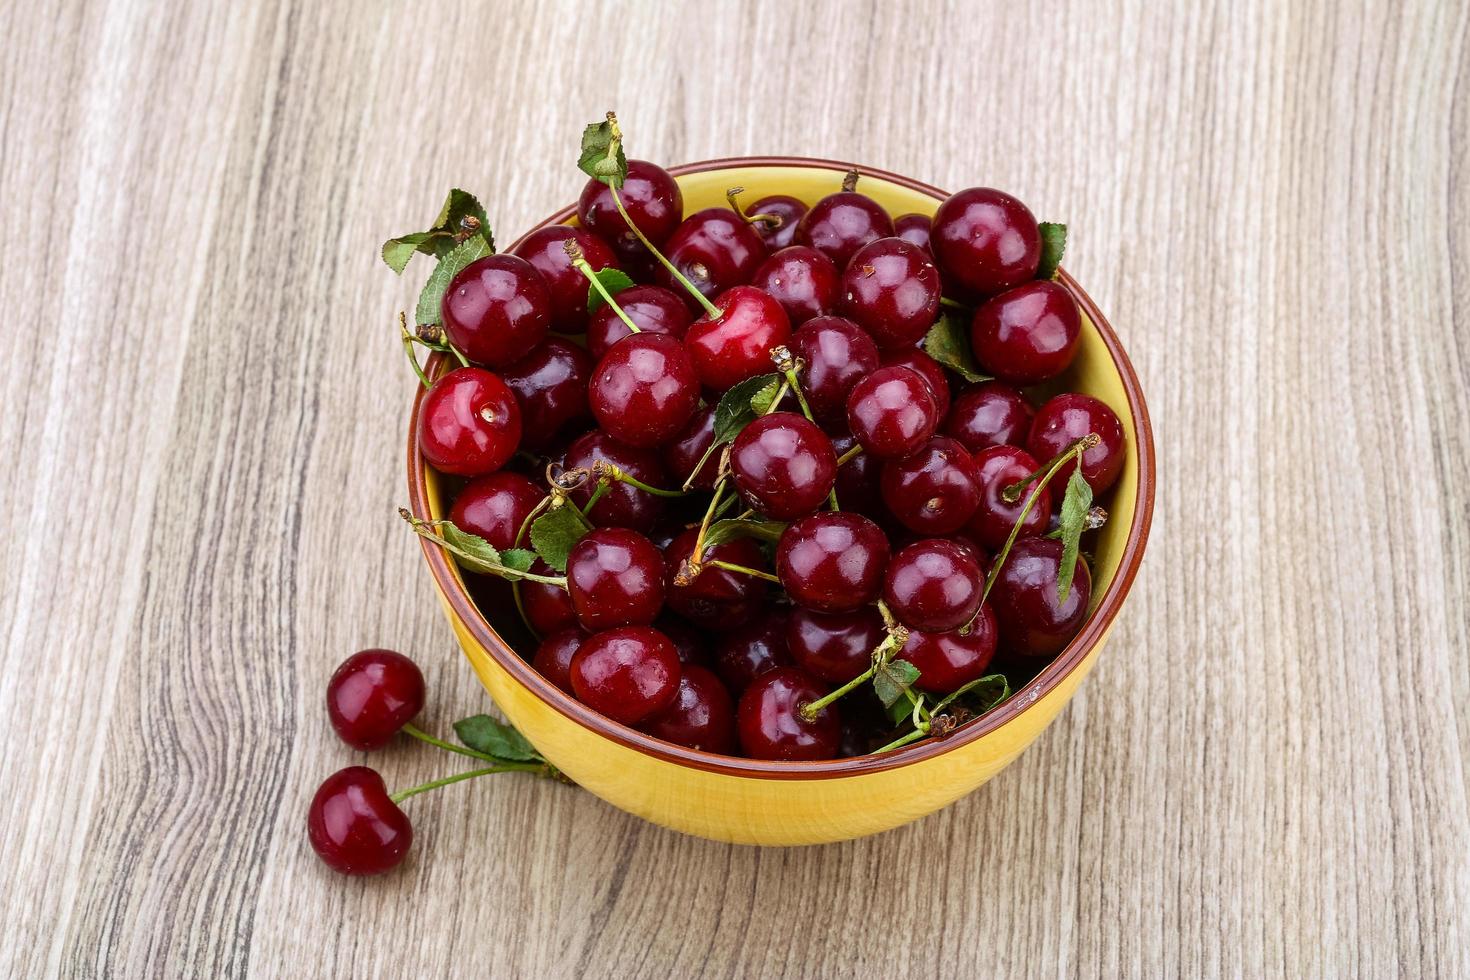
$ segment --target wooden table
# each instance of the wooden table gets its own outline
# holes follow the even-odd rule
[[[0,197],[8,246],[0,272],[6,344],[0,485],[0,709],[6,748],[0,768],[0,974],[393,976],[479,973],[493,976],[1448,975],[1470,972],[1470,425],[1470,6],[1434,1],[1408,4],[655,4],[13,3],[0,10]],[[366,756],[346,750],[326,727],[322,685],[338,660],[364,645],[396,646],[427,666],[431,728],[488,706],[434,602],[417,544],[393,514],[405,500],[401,454],[411,381],[395,339],[395,314],[415,293],[376,257],[383,238],[421,225],[454,183],[483,194],[503,241],[572,198],[580,126],[618,107],[634,154],[666,162],[780,152],[858,160],[953,188],[981,182],[1009,189],[1072,230],[1067,265],[1110,315],[1142,375],[1159,440],[1159,505],[1147,561],[1102,664],[1048,734],[992,784],[938,815],[880,837],[821,848],[764,851],[680,838],[569,788],[514,776],[469,783],[412,802],[419,838],[408,867],[382,880],[345,880],[325,871],[305,844],[304,808],[319,779]],[[453,770],[432,749],[406,744],[371,758],[397,786]]]

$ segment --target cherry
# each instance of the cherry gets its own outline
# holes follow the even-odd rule
[[[1050,459],[1075,441],[1091,433],[1099,435],[1100,443],[1082,452],[1082,474],[1095,493],[1101,493],[1112,487],[1121,473],[1126,450],[1125,434],[1118,416],[1103,402],[1086,394],[1068,393],[1055,396],[1038,409],[1026,443],[1033,456],[1043,460]],[[1052,486],[1062,487],[1077,465],[1069,460],[1052,479]]]
[[[795,240],[799,244],[815,248],[824,253],[841,269],[845,269],[854,253],[870,242],[894,235],[894,224],[887,212],[872,198],[851,189],[856,183],[856,175],[850,173],[841,191],[824,197],[811,207],[798,223]]]
[[[665,550],[666,573],[670,583],[665,597],[670,608],[699,627],[715,630],[727,630],[750,620],[765,606],[766,586],[759,578],[705,564],[696,578],[685,585],[677,585],[674,580],[685,560],[691,556],[698,532],[698,528],[690,528],[673,540]],[[705,548],[703,561],[719,560],[751,568],[763,569],[767,561],[756,542],[748,538],[741,538]]]
[[[969,622],[980,606],[983,584],[979,564],[968,550],[947,539],[924,539],[902,548],[890,561],[884,585],[884,598],[894,614],[907,626],[924,631],[942,631],[955,629]]]
[[[687,330],[684,341],[697,375],[706,387],[721,392],[745,379],[770,372],[773,366],[769,352],[775,347],[787,344],[791,335],[790,319],[779,303],[764,291],[748,286],[737,286],[718,296],[714,303],[719,312],[718,317],[707,314],[698,318]]]
[[[687,622],[671,617],[663,617],[654,624],[675,646],[679,661],[684,665],[708,665],[710,661],[705,634]]]
[[[651,716],[643,723],[642,730],[656,738],[693,749],[721,754],[730,754],[735,743],[734,703],[729,692],[713,673],[699,666],[685,666],[682,672],[674,700],[669,706]]]
[[[503,371],[501,377],[515,394],[521,411],[523,447],[534,452],[544,451],[573,426],[590,418],[587,400],[587,386],[593,370],[593,362],[585,350],[563,338],[550,337],[524,357]]]
[[[724,683],[737,694],[745,690],[755,678],[772,669],[790,665],[792,661],[787,646],[787,614],[783,612],[771,612],[743,624],[724,634],[718,639],[715,650],[716,669]]]
[[[995,445],[1024,445],[1036,412],[1020,391],[1000,382],[986,381],[967,389],[956,398],[943,424],[944,433],[958,440],[973,454]]]
[[[872,602],[880,593],[889,556],[888,541],[879,527],[866,517],[850,512],[815,513],[787,527],[779,540],[776,557],[777,574],[794,603],[808,609],[829,613],[850,612]]]
[[[441,472],[465,476],[483,475],[500,469],[516,451],[521,437],[521,416],[514,394],[498,376],[480,368],[466,367],[451,371],[437,379],[423,397],[418,417],[417,440],[423,458]]]
[[[602,459],[647,485],[663,488],[669,480],[659,455],[651,450],[629,446],[616,440],[601,430],[594,430],[578,438],[568,449],[562,465],[567,469],[582,468],[591,469],[597,460]],[[664,500],[621,481],[614,481],[587,515],[597,527],[625,527],[641,532],[650,530],[664,509]],[[570,493],[569,500],[585,508],[598,481],[590,477]]]
[[[1041,248],[1039,228],[1035,218],[1022,202],[1009,194],[989,188],[978,187],[960,191],[942,203],[933,217],[930,246],[945,277],[971,292],[989,296],[1034,278],[1039,264]]]
[[[579,622],[590,633],[621,626],[651,624],[662,610],[665,593],[663,559],[657,548],[641,534],[623,528],[604,528],[590,531],[570,549],[567,562],[567,588]]]
[[[787,625],[787,645],[793,658],[800,667],[819,679],[840,685],[852,680],[870,667],[873,652],[884,640],[886,633],[883,620],[874,606],[865,606],[849,612],[830,614],[799,608],[792,610]]]
[[[518,585],[525,616],[531,628],[540,636],[549,636],[564,629],[578,627],[578,621],[567,590],[555,585],[523,579]],[[529,569],[532,573],[544,576],[555,576],[559,573],[543,560],[538,557]]]
[[[889,237],[874,240],[854,253],[843,274],[840,308],[843,313],[866,330],[881,350],[910,347],[923,338],[936,320],[942,286],[938,270],[927,252],[899,238]]]
[[[852,433],[868,454],[885,459],[905,457],[915,451],[931,437],[938,423],[938,416],[933,397],[924,378],[910,367],[894,366],[880,369],[861,379],[850,392],[847,407],[848,419]]]
[[[696,465],[700,466],[698,475],[689,485],[696,489],[713,490],[717,477],[718,454],[704,455],[714,441],[714,406],[707,406],[697,410],[676,438],[664,448],[670,475],[682,486],[690,479]]]
[[[422,709],[425,696],[425,686],[422,673],[414,662],[400,653],[383,649],[367,649],[350,656],[335,671],[327,685],[327,708],[330,721],[340,738],[350,746],[364,750],[380,749]]]
[[[834,705],[825,706],[811,722],[800,715],[801,707],[822,697],[826,692],[818,682],[795,667],[782,667],[766,672],[755,680],[740,697],[737,709],[737,728],[742,749],[750,758],[789,761],[830,759],[836,757],[842,733],[841,720]]]
[[[895,235],[932,255],[930,246],[932,219],[927,215],[915,213],[910,213],[894,218]]]
[[[980,366],[1001,381],[1017,385],[1036,384],[1061,374],[1072,362],[1078,349],[1081,326],[1077,304],[1065,287],[1050,281],[1033,281],[1011,289],[991,299],[978,308],[972,321],[971,336],[973,351]]]
[[[629,160],[626,178],[618,193],[629,215],[638,228],[655,247],[661,247],[674,232],[683,217],[683,198],[678,184],[666,170],[644,160]],[[590,178],[578,200],[578,216],[582,225],[605,240],[626,265],[630,260],[637,266],[650,260],[647,252],[617,210],[611,188],[601,181]]]
[[[1079,631],[1086,617],[1091,593],[1091,579],[1087,564],[1078,557],[1070,591],[1065,602],[1058,602],[1058,577],[1064,547],[1059,540],[1034,537],[1016,541],[997,576],[990,597],[998,628],[1001,644],[1008,651],[1025,657],[1050,657],[1061,651]]]
[[[527,517],[545,496],[535,483],[523,475],[506,472],[498,472],[474,479],[461,490],[450,510],[449,519],[457,528],[485,539],[495,549],[502,551],[516,547],[516,537]]]
[[[611,347],[596,368],[588,390],[588,399],[593,413],[602,429],[622,443],[636,447],[652,447],[674,439],[691,418],[699,404],[700,388],[687,352],[678,339],[660,334],[639,334],[623,339]]]
[[[667,707],[676,697],[681,669],[674,645],[659,631],[649,626],[624,626],[599,633],[584,642],[572,659],[570,673],[574,693],[580,701],[613,720],[628,725],[635,725]]]
[[[539,273],[547,288],[550,301],[551,329],[564,334],[581,334],[588,325],[587,301],[590,285],[583,273],[573,266],[563,244],[569,239],[575,239],[587,263],[595,271],[619,266],[611,247],[600,238],[585,229],[562,225],[552,225],[532,231],[510,253],[523,258]]]
[[[794,197],[778,194],[761,198],[746,209],[747,217],[752,218],[758,215],[775,216],[779,222],[754,222],[755,228],[764,240],[768,250],[772,252],[789,247],[794,243],[799,221],[809,208],[804,202]]]
[[[917,348],[910,347],[884,352],[881,358],[882,367],[903,366],[911,368],[925,380],[935,404],[937,417],[942,421],[947,417],[951,406],[951,397],[949,381],[944,369],[927,353]]]
[[[339,873],[354,876],[366,876],[384,873],[397,866],[407,854],[413,839],[412,826],[407,817],[390,798],[382,777],[374,770],[359,765],[340,770],[328,777],[317,790],[308,811],[308,837],[311,845],[323,862]]]
[[[734,441],[730,459],[731,473],[737,488],[752,506],[776,520],[790,520],[812,512],[826,500],[834,485],[837,466],[830,440],[811,420],[790,412],[775,412],[755,419],[744,427]]]
[[[948,694],[984,675],[996,652],[997,632],[995,618],[988,604],[982,604],[971,629],[966,635],[956,630],[944,632],[911,631],[899,655],[917,668],[921,673],[914,686],[922,690],[938,694]]]
[[[918,533],[933,536],[947,535],[965,526],[978,506],[981,492],[977,467],[968,452],[958,441],[937,435],[912,455],[901,460],[891,460],[884,463],[881,479],[881,494],[888,509],[906,527]]]
[[[691,312],[679,295],[660,286],[642,285],[625,288],[614,296],[618,306],[643,333],[662,334],[681,339],[693,318]],[[627,325],[617,314],[612,305],[604,303],[591,317],[587,327],[587,349],[594,360],[600,361],[614,343],[631,334]]]
[[[546,636],[538,646],[532,660],[533,667],[555,686],[570,695],[574,695],[570,677],[570,664],[576,652],[589,635],[577,626],[561,629]]]
[[[732,210],[725,208],[709,208],[697,212],[686,218],[663,248],[666,258],[697,289],[708,298],[712,298],[735,286],[748,284],[767,253],[764,241],[754,228]],[[661,264],[655,273],[661,284],[672,290],[684,289],[683,285]],[[685,297],[686,302],[695,308],[693,297]]]
[[[840,505],[844,511],[859,513],[880,522],[891,519],[881,499],[881,472],[883,460],[875,456],[860,453],[842,464],[839,468],[834,489]],[[834,451],[838,448],[834,442]]]
[[[968,527],[983,546],[992,549],[1000,549],[1008,539],[1026,501],[1037,486],[1035,482],[1023,490],[1015,502],[1009,502],[1002,496],[1004,489],[1024,479],[1038,467],[1035,459],[1024,450],[1011,446],[996,446],[983,450],[974,457],[981,492],[980,500]],[[1051,507],[1051,493],[1049,487],[1042,489],[1037,501],[1028,514],[1019,534],[1020,538],[1044,533]]]
[[[453,277],[441,301],[442,322],[448,340],[474,362],[496,368],[504,367],[522,358],[546,337],[551,321],[551,300],[545,282],[530,263],[515,255],[489,255],[472,262]]]
[[[799,325],[813,318],[830,314],[837,304],[840,288],[839,270],[825,254],[806,246],[789,246],[771,255],[756,269],[750,284],[765,291],[777,300],[785,310],[792,324]]]
[[[850,320],[834,316],[820,316],[806,321],[796,332],[792,340],[792,351],[804,365],[800,380],[812,411],[818,419],[825,422],[845,420],[847,400],[852,389],[861,379],[877,370],[880,362],[878,349],[869,336]]]

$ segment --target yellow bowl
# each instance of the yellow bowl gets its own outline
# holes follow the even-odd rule
[[[1081,351],[1061,386],[1098,396],[1116,411],[1125,427],[1129,449],[1122,475],[1110,497],[1110,519],[1095,544],[1093,608],[1081,632],[1057,658],[997,709],[940,740],[930,740],[882,755],[809,763],[779,763],[720,756],[664,743],[592,712],[549,683],[511,649],[471,599],[456,565],[436,546],[423,541],[425,556],[448,618],[470,662],[503,714],[554,764],[584,788],[623,810],[675,830],[719,841],[766,845],[798,845],[831,842],[877,833],[925,816],[977,788],[1011,762],[1058,714],[1095,663],[1137,571],[1150,527],[1155,472],[1151,428],[1135,372],[1111,328],[1081,287],[1064,272],[1058,278],[1075,295],[1083,314]],[[688,211],[725,204],[725,188],[743,185],[749,200],[781,192],[812,202],[837,189],[848,166],[834,161],[791,158],[742,158],[692,164],[674,169]],[[896,215],[911,212],[932,214],[946,193],[906,178],[861,167],[861,189]],[[413,512],[422,519],[439,519],[447,510],[438,475],[419,457],[414,433],[423,389],[418,392],[409,429],[409,487]],[[541,224],[576,222],[571,207]],[[510,607],[490,611],[501,622],[516,617]]]

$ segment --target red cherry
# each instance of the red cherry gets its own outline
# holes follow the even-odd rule
[[[782,534],[777,548],[776,563],[777,574],[794,603],[805,608],[828,613],[848,612],[868,604],[879,596],[889,555],[888,541],[879,527],[867,518],[853,512],[830,512],[810,515],[788,526]]]
[[[566,469],[585,468],[590,471],[597,460],[602,459],[649,486],[662,488],[668,483],[668,476],[658,453],[653,450],[629,446],[616,440],[600,429],[584,435],[571,444],[562,462]],[[621,481],[612,483],[588,515],[597,527],[625,527],[641,532],[649,531],[663,512],[664,500]],[[587,479],[568,498],[581,507],[587,506],[597,479]]]
[[[992,446],[1001,445],[1023,446],[1028,436],[1035,411],[1021,392],[1000,382],[989,381],[981,383],[965,390],[954,402],[943,424],[943,433],[958,440],[973,454]]]
[[[642,725],[642,730],[655,737],[682,746],[712,753],[729,754],[735,743],[734,703],[729,692],[713,673],[699,666],[685,666],[682,672],[675,698],[669,706],[649,717]]]
[[[691,555],[699,530],[691,527],[673,540],[665,550],[665,566],[669,584],[666,593],[667,605],[684,618],[705,629],[727,630],[751,620],[765,605],[767,588],[760,579],[705,564],[697,577],[685,585],[673,584],[681,566]],[[756,542],[746,537],[705,548],[703,561],[719,560],[749,568],[764,569],[767,560]]]
[[[755,222],[755,228],[764,240],[768,251],[773,252],[791,246],[794,242],[799,221],[809,208],[805,203],[791,196],[777,194],[759,199],[746,209],[747,216],[765,215],[777,218],[778,222]]]
[[[818,249],[832,259],[839,269],[845,269],[853,254],[869,242],[894,235],[893,223],[887,212],[873,199],[859,192],[846,190],[823,197],[804,215],[798,225],[795,239],[797,243]]]
[[[1111,488],[1120,476],[1126,452],[1126,440],[1122,425],[1116,414],[1104,403],[1090,396],[1078,393],[1066,393],[1052,398],[1037,411],[1027,442],[1032,455],[1042,460],[1050,459],[1077,440],[1091,433],[1097,434],[1101,441],[1097,446],[1084,450],[1082,457],[1082,474],[1095,493],[1099,494]],[[1070,461],[1058,470],[1050,485],[1059,488],[1064,487],[1076,465]],[[1059,499],[1062,491],[1058,490],[1055,496]]]
[[[870,668],[873,652],[885,638],[886,633],[883,621],[875,606],[865,606],[849,612],[830,614],[799,608],[792,610],[787,627],[787,644],[792,656],[800,667],[816,677],[834,684],[844,684]]]
[[[934,401],[937,416],[941,421],[945,419],[951,409],[951,396],[948,378],[943,368],[929,355],[922,350],[913,347],[883,352],[881,363],[883,367],[898,366],[909,367],[923,378]]]
[[[323,862],[339,873],[354,876],[383,874],[400,864],[412,844],[413,832],[409,819],[391,800],[382,777],[369,767],[354,766],[340,770],[327,778],[316,792],[308,812],[308,837],[311,845]]]
[[[837,304],[840,292],[840,274],[833,262],[821,252],[805,246],[790,246],[769,256],[754,273],[750,284],[769,293],[783,306],[792,325],[800,325],[813,318],[830,314]]]
[[[1078,557],[1076,561],[1072,586],[1065,602],[1058,601],[1058,577],[1063,549],[1061,541],[1033,536],[1016,542],[996,578],[989,601],[995,615],[1001,644],[1008,652],[1027,657],[1051,657],[1063,650],[1080,629],[1086,619],[1091,592],[1091,579],[1087,564]]]
[[[813,678],[795,667],[783,667],[768,671],[753,681],[740,698],[737,710],[737,728],[742,749],[750,758],[789,761],[830,759],[836,756],[841,737],[841,720],[834,705],[825,706],[811,722],[801,716],[799,708],[824,696],[826,692]]]
[[[776,412],[758,418],[747,424],[734,441],[730,458],[731,473],[737,489],[755,508],[777,520],[790,520],[812,512],[828,498],[836,478],[836,458],[829,438],[810,420],[790,412]]]
[[[526,580],[519,583],[521,600],[529,625],[540,636],[549,636],[566,628],[578,628],[578,622],[567,590],[555,585]],[[536,575],[555,576],[559,573],[543,560],[538,557],[529,570]]]
[[[629,215],[643,235],[657,247],[662,246],[674,232],[683,217],[683,198],[678,184],[666,170],[644,160],[629,160],[626,180],[618,192]],[[636,265],[646,262],[650,257],[617,210],[611,189],[599,180],[589,179],[578,200],[578,216],[581,224],[604,239],[627,266],[630,259]]]
[[[1033,281],[1011,289],[991,299],[978,308],[972,321],[971,334],[973,351],[980,366],[1001,381],[1017,385],[1031,385],[1056,377],[1068,368],[1076,355],[1081,328],[1080,316],[1075,300],[1063,286],[1051,281]]]
[[[633,726],[670,705],[677,694],[680,666],[674,646],[661,632],[649,626],[625,626],[599,633],[584,642],[571,662],[570,675],[575,696],[585,704],[615,721]]]
[[[984,582],[978,563],[968,550],[946,539],[924,539],[901,549],[889,564],[884,586],[884,598],[896,617],[911,628],[928,631],[945,631],[959,628],[971,620],[980,606]]]
[[[869,454],[884,459],[901,458],[914,452],[931,437],[938,423],[937,410],[927,382],[914,369],[900,366],[879,369],[858,382],[851,391],[848,401],[848,419],[853,435]]]
[[[532,660],[533,667],[554,685],[570,695],[574,695],[570,678],[570,666],[572,658],[589,635],[576,626],[562,629],[550,634],[538,645]]]
[[[608,268],[618,268],[616,257],[607,243],[587,230],[564,225],[551,225],[532,232],[512,250],[512,254],[523,258],[539,273],[547,288],[550,301],[551,329],[564,334],[578,334],[584,332],[588,323],[587,303],[590,284],[584,275],[572,265],[564,244],[569,239],[575,240],[589,266],[596,271]]]
[[[915,686],[922,690],[938,694],[950,694],[965,684],[983,677],[994,656],[997,642],[997,630],[994,616],[988,604],[982,604],[969,633],[963,634],[956,630],[945,632],[926,632],[912,629],[899,655],[921,671]]]
[[[877,370],[880,364],[878,349],[869,336],[850,320],[834,316],[820,316],[806,321],[792,338],[792,351],[804,364],[800,380],[814,415],[823,422],[845,421],[847,400],[852,389],[861,379]]]
[[[472,262],[453,277],[441,301],[441,315],[447,339],[472,361],[496,368],[504,367],[523,357],[545,338],[550,327],[551,301],[545,282],[527,260],[513,255],[490,255]]]
[[[512,392],[499,377],[481,368],[467,367],[453,370],[437,379],[423,398],[418,416],[417,439],[423,458],[439,471],[464,476],[477,476],[499,470],[517,450],[521,435],[520,411]]]
[[[766,255],[766,247],[761,237],[744,219],[728,208],[708,208],[690,215],[669,239],[663,249],[666,258],[704,296],[712,298],[735,286],[748,284]],[[655,274],[662,285],[672,290],[685,290],[684,286],[661,264]],[[686,302],[693,303],[693,297],[687,297]]]
[[[772,348],[787,344],[791,336],[790,322],[782,306],[767,293],[749,286],[737,286],[720,295],[713,303],[721,313],[715,318],[706,313],[691,324],[683,339],[696,373],[706,387],[721,392],[746,379],[771,372],[774,368],[770,353]]]
[[[754,679],[769,670],[792,663],[787,647],[787,614],[783,612],[770,612],[736,627],[718,638],[715,650],[716,669],[724,683],[737,694],[746,689]]]
[[[627,287],[614,296],[617,304],[642,333],[663,334],[681,340],[693,317],[680,296],[662,287],[649,285]],[[587,350],[594,360],[601,360],[614,343],[633,333],[617,314],[612,305],[604,303],[591,317],[587,329]]]
[[[997,550],[1004,546],[1029,496],[1036,488],[1035,482],[1027,487],[1014,502],[1006,501],[1002,495],[1005,488],[1024,479],[1037,468],[1036,460],[1025,451],[1012,446],[997,446],[984,450],[975,456],[976,472],[981,491],[980,500],[968,527],[983,546]],[[1036,503],[1029,512],[1019,534],[1021,538],[1044,533],[1051,508],[1051,494],[1049,487],[1042,489]]]
[[[499,472],[472,480],[459,492],[449,513],[449,519],[457,528],[485,539],[492,547],[502,551],[516,547],[516,537],[527,516],[538,505],[545,495],[531,480],[519,474]]]
[[[699,383],[686,351],[678,339],[664,335],[639,333],[614,344],[595,369],[588,393],[591,409],[602,429],[622,443],[636,447],[652,447],[675,439],[698,407],[700,395]]]
[[[664,448],[670,474],[679,486],[684,485],[698,464],[699,475],[690,485],[695,488],[712,491],[717,478],[718,454],[704,455],[714,441],[714,406],[707,406],[697,410],[676,438]]]
[[[889,510],[906,527],[918,533],[933,536],[947,535],[965,526],[978,507],[981,491],[977,468],[969,454],[959,442],[937,435],[912,455],[901,460],[890,460],[884,464],[880,484],[883,499]]]
[[[1034,217],[1024,204],[1009,194],[989,188],[971,188],[956,193],[940,205],[933,218],[930,247],[945,278],[974,293],[989,296],[1034,278],[1039,264],[1041,247],[1039,227]]]
[[[330,722],[342,740],[353,748],[368,750],[380,748],[418,714],[424,704],[425,686],[422,674],[414,661],[396,652],[382,649],[367,649],[359,652],[346,659],[336,670],[327,685],[327,706]]]
[[[546,450],[560,437],[591,417],[587,401],[587,386],[593,370],[593,363],[585,350],[562,338],[550,337],[514,364],[502,371],[501,378],[515,394],[522,422],[522,445],[528,450],[538,452]]]
[[[911,347],[925,336],[937,317],[941,289],[940,274],[928,253],[899,238],[889,237],[873,241],[855,252],[843,275],[839,307],[843,313],[868,332],[880,349],[898,349]]]
[[[567,562],[567,584],[573,607],[582,626],[590,633],[621,626],[651,624],[662,609],[664,598],[664,573],[662,556],[649,540],[636,532],[619,528],[606,528],[590,531],[570,549]]]
[[[910,213],[894,218],[895,235],[933,255],[930,244],[932,222],[930,216],[916,213]]]
[[[666,616],[657,621],[654,625],[661,632],[674,644],[679,659],[682,665],[708,666],[711,662],[707,642],[707,635],[689,623],[682,620]]]

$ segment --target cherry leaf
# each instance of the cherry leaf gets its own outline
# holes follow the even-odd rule
[[[454,723],[453,727],[459,740],[469,748],[505,761],[516,762],[537,760],[539,755],[529,741],[512,726],[502,723],[488,715],[482,714],[463,719]]]
[[[717,403],[713,425],[714,435],[714,445],[718,446],[733,440],[745,426],[758,415],[752,404],[753,399],[766,388],[778,384],[779,376],[773,373],[752,378],[738,383],[725,392]]]
[[[483,237],[477,235],[456,246],[440,260],[421,292],[416,309],[415,322],[420,325],[437,325],[441,319],[441,303],[453,277],[471,263],[494,252],[493,246]]]
[[[991,380],[989,376],[981,373],[971,351],[968,333],[960,319],[946,309],[928,332],[923,341],[923,350],[941,365],[955,372],[968,381],[975,382]]]
[[[606,268],[595,272],[596,278],[609,295],[615,295],[622,290],[635,285],[634,281],[625,273],[615,268]],[[588,292],[587,309],[589,314],[595,312],[606,303],[600,292],[595,288],[589,288]]]
[[[537,554],[558,572],[565,572],[569,551],[587,532],[587,528],[579,516],[573,512],[573,504],[567,502],[560,506],[548,510],[533,521],[529,531],[531,542]]]
[[[875,692],[885,708],[894,705],[920,676],[920,671],[910,662],[903,660],[894,660],[880,664],[873,676],[872,684]]]
[[[454,549],[452,553],[459,564],[468,570],[484,574],[498,574],[505,565],[503,555],[482,537],[462,530],[452,523],[447,521],[439,523],[439,531],[445,541]]]
[[[1009,697],[1011,692],[1007,678],[1001,673],[987,675],[967,683],[945,697],[935,705],[932,712],[937,713],[961,697],[975,694],[979,707],[975,714],[984,714]]]
[[[581,152],[577,166],[590,177],[619,189],[626,179],[628,169],[620,135],[615,132],[612,120],[606,119],[601,122],[587,125],[584,130],[581,141]]]
[[[763,415],[769,412],[775,400],[780,393],[780,385],[778,380],[772,379],[750,398],[751,408],[757,416]]]
[[[529,571],[536,558],[536,553],[528,549],[515,548],[501,552],[501,562],[506,568],[519,572]]]
[[[1041,254],[1037,274],[1037,279],[1054,279],[1065,249],[1067,237],[1067,229],[1065,224],[1048,222],[1042,222],[1039,226],[1041,241]]]
[[[1059,527],[1063,550],[1058,576],[1058,602],[1065,602],[1069,595],[1074,577],[1081,537],[1086,527],[1086,519],[1092,504],[1092,489],[1077,466],[1073,471],[1067,483],[1060,512]]]
[[[475,196],[461,189],[455,188],[450,190],[439,213],[430,229],[390,239],[382,245],[382,258],[399,275],[415,253],[435,255],[441,259],[452,251],[458,242],[458,236],[468,233],[469,237],[483,237],[492,252],[494,251],[493,237],[485,210]]]
[[[704,540],[705,549],[739,538],[752,538],[769,542],[778,542],[787,525],[777,522],[733,519],[715,521],[710,525]]]

